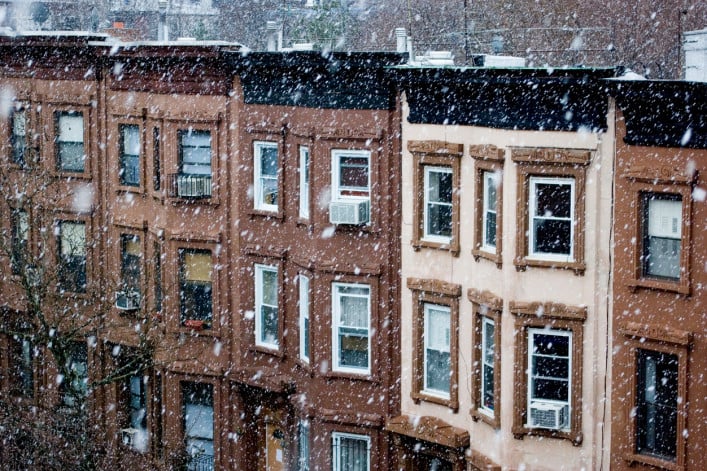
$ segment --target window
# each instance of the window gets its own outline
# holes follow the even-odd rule
[[[299,276],[299,328],[300,358],[308,364],[310,361],[310,308],[309,291],[310,281],[308,277],[301,274]]]
[[[276,349],[279,347],[279,327],[278,304],[278,267],[255,264],[255,301],[256,320],[255,327],[256,345]]]
[[[502,225],[503,167],[505,156],[505,150],[489,145],[470,146],[469,154],[475,161],[475,193],[474,218],[477,222],[474,226],[474,246],[472,253],[475,259],[484,258],[495,262],[499,269],[502,264]]]
[[[211,251],[204,250],[180,249],[180,302],[181,324],[196,330],[211,328],[212,320],[212,264]]]
[[[57,275],[58,285],[61,290],[76,292],[86,292],[86,230],[85,223],[79,222],[62,221],[58,223],[58,266]]]
[[[586,168],[591,159],[589,151],[578,151],[562,149],[513,149],[512,159],[517,163],[519,183],[518,187],[517,226],[526,229],[517,231],[516,240],[517,253],[514,262],[517,269],[524,270],[528,266],[571,269],[578,275],[583,274],[586,267],[584,260],[584,204]]]
[[[85,168],[84,133],[84,128],[83,113],[79,112],[58,112],[55,114],[56,124],[56,138],[55,142],[56,148],[57,170],[68,172],[84,172]]]
[[[582,411],[582,367],[583,323],[586,319],[587,308],[550,303],[526,303],[510,302],[510,311],[515,317],[516,331],[520,333],[516,347],[516,381],[514,401],[514,415],[513,434],[518,438],[526,434],[568,439],[577,445],[582,441],[581,423]],[[544,312],[538,317],[537,312]]]
[[[123,395],[127,401],[125,429],[124,428],[122,437],[123,443],[141,452],[147,451],[148,439],[147,416],[147,406],[146,377],[140,372],[131,374],[123,381],[122,390]]]
[[[424,379],[423,392],[427,394],[438,395],[448,399],[450,388],[451,361],[450,354],[451,333],[450,312],[449,307],[425,303],[424,308]]]
[[[210,197],[212,192],[211,185],[212,181],[211,168],[211,132],[207,130],[190,130],[179,130],[179,156],[180,166],[176,181],[177,187],[177,196],[191,198]]]
[[[645,454],[671,461],[675,460],[677,439],[678,389],[678,382],[679,360],[677,355],[643,349],[637,349],[636,429],[636,453]]]
[[[309,209],[310,201],[309,203],[310,181],[310,152],[308,147],[302,146],[300,148],[299,175],[299,186],[300,190],[299,199],[299,217],[303,219],[309,219]]]
[[[482,249],[495,254],[497,242],[497,184],[498,177],[494,172],[485,171],[482,176],[483,180],[483,189],[482,204],[483,208],[482,229],[483,234],[482,243]]]
[[[76,342],[72,344],[67,360],[68,377],[63,378],[61,385],[63,404],[70,407],[76,406],[78,400],[82,400],[88,394],[88,357],[87,344],[82,342]]]
[[[480,292],[471,288],[468,293],[468,297],[472,303],[474,331],[472,357],[472,397],[473,405],[471,413],[473,419],[483,421],[496,428],[500,428],[500,390],[501,386],[500,375],[501,368],[500,339],[501,314],[503,307],[503,300],[487,291]]]
[[[350,198],[363,199],[368,199],[370,196],[370,152],[366,151],[348,150],[332,150],[332,161],[333,174],[332,189],[333,200],[338,200]]]
[[[141,151],[140,138],[140,128],[136,125],[119,125],[120,137],[120,169],[119,176],[121,185],[130,186],[140,186],[140,155]]]
[[[154,279],[153,277],[154,285],[155,309],[158,312],[162,310],[163,295],[162,284],[162,253],[160,244],[156,241],[153,245],[153,247]]]
[[[410,141],[407,148],[413,155],[414,210],[413,217],[413,246],[416,250],[425,247],[448,250],[454,255],[459,254],[459,195],[460,161],[463,151],[463,144],[452,144],[440,141]]]
[[[11,370],[10,375],[11,394],[31,399],[34,395],[34,359],[35,353],[32,344],[29,339],[13,338],[10,341],[10,366]]]
[[[461,286],[436,280],[407,278],[407,286],[412,291],[413,301],[412,306],[413,367],[411,396],[415,402],[424,401],[444,405],[456,411],[458,407],[458,299],[461,294]]]
[[[571,359],[570,355],[572,338],[570,332],[547,329],[530,328],[528,332],[528,363],[529,367],[528,376],[528,426],[533,427],[560,429],[567,429],[571,426],[568,411],[571,406]],[[556,411],[544,407],[548,405],[557,405],[561,407],[558,411],[556,417],[549,417],[548,411]]]
[[[643,276],[669,280],[679,280],[681,276],[682,207],[682,199],[680,195],[672,194],[643,193],[642,203],[643,215],[642,262],[641,266]]]
[[[370,322],[370,287],[366,285],[355,284],[333,283],[333,348],[333,367],[334,371],[370,374],[371,363],[370,358],[370,340],[369,336]]]
[[[11,272],[16,275],[20,274],[22,269],[27,261],[30,254],[28,253],[29,247],[29,216],[27,212],[23,210],[15,210],[12,214],[11,252]]]
[[[254,184],[255,191],[254,195],[255,201],[255,209],[267,211],[277,211],[279,202],[278,194],[279,190],[278,173],[279,168],[278,155],[278,144],[273,142],[257,141],[254,144],[255,165],[254,170],[255,179]]]
[[[530,214],[528,231],[529,237],[529,256],[548,260],[573,261],[574,195],[574,179],[530,177],[529,210]]]
[[[205,383],[182,382],[182,393],[183,423],[188,464],[187,469],[208,471],[214,469],[214,406],[213,385]]]
[[[126,295],[136,294],[139,298],[141,282],[142,260],[142,251],[141,240],[139,236],[127,234],[121,234],[121,281],[123,293]]]
[[[13,110],[11,114],[11,134],[12,156],[12,162],[23,167],[26,163],[28,143],[27,128],[27,110],[21,107]]]
[[[453,211],[452,196],[453,191],[452,170],[448,167],[441,167],[425,166],[424,170],[425,208],[423,217],[424,221],[424,239],[431,241],[443,243],[449,243],[452,233],[452,215]]]
[[[153,152],[152,156],[153,164],[153,187],[155,191],[159,191],[161,188],[161,171],[160,148],[160,129],[154,126],[152,139],[153,147]]]
[[[310,451],[310,425],[309,420],[303,419],[299,421],[298,428],[298,465],[297,467],[298,471],[309,471]]]
[[[370,471],[370,437],[363,435],[359,435],[336,432],[332,434],[332,445],[333,465],[332,467],[334,471]]]

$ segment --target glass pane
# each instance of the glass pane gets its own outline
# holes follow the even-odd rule
[[[442,352],[428,348],[425,352],[426,371],[425,382],[425,389],[445,392],[449,392],[450,384],[450,375],[451,371],[450,352]]]
[[[569,341],[570,337],[565,335],[554,335],[550,334],[534,333],[533,336],[533,344],[534,348],[533,353],[567,357],[569,356]]]
[[[496,236],[497,232],[496,219],[496,213],[487,211],[486,216],[486,225],[485,230],[484,241],[485,245],[492,247],[496,247]]]
[[[337,471],[368,471],[368,445],[366,440],[345,437],[341,437],[338,444],[339,448],[338,452],[339,462],[339,467]]]
[[[483,329],[484,327],[483,361],[488,364],[493,364],[494,360],[495,352],[495,341],[494,337],[495,325],[493,322],[484,322]]]
[[[268,269],[260,269],[262,280],[262,303],[274,306],[278,306],[278,288],[277,271]]]
[[[429,235],[433,235],[447,237],[451,237],[452,221],[452,206],[446,204],[428,203],[427,208],[427,222],[426,233]]]
[[[339,171],[340,187],[368,189],[368,176],[369,172],[368,167],[368,157],[361,157],[345,156],[340,158],[340,167]]]
[[[260,146],[260,167],[261,175],[276,176],[278,169],[278,150],[276,146]]]
[[[428,170],[428,201],[433,202],[443,202],[452,204],[452,175],[451,171],[442,171]]]
[[[489,172],[485,172],[485,187],[486,191],[485,198],[485,209],[493,211],[497,210],[496,209],[496,201],[497,197],[496,180],[493,173]]]
[[[680,273],[681,239],[649,237],[647,243],[647,253],[644,260],[645,269],[647,275],[676,279],[680,279]]]
[[[83,172],[85,163],[84,147],[82,142],[57,142],[58,150],[58,154],[60,170]]]
[[[571,217],[571,209],[572,201],[571,197],[572,190],[570,184],[548,183],[536,183],[534,187],[535,189],[535,202],[534,215],[545,217],[566,218]]]
[[[556,357],[552,356],[550,357],[537,355],[533,355],[533,374],[537,376],[566,379],[569,377],[569,360],[565,357]]]
[[[185,251],[182,256],[182,264],[183,275],[185,280],[193,281],[210,282],[212,273],[212,266],[211,253],[207,252]]]
[[[81,113],[73,113],[71,114],[59,114],[58,121],[58,132],[57,141],[62,142],[83,143],[84,128],[83,121],[83,117]]]
[[[494,406],[494,370],[492,365],[484,365],[482,374],[483,376],[483,397],[481,398],[483,407],[493,410]]]
[[[546,220],[537,218],[533,220],[534,242],[533,252],[537,253],[556,254],[563,254],[570,255],[572,244],[571,235],[571,221],[561,220]]]
[[[278,343],[278,307],[261,306],[261,340],[263,343],[274,344]]]
[[[546,379],[533,379],[531,389],[532,398],[535,399],[554,400],[564,402],[569,402],[569,384],[567,381]]]
[[[140,155],[140,150],[139,127],[136,125],[121,125],[122,141],[122,147],[124,155]]]
[[[636,415],[637,451],[641,453],[655,455],[673,460],[676,455],[677,425],[678,383],[678,373],[679,361],[676,355],[646,350],[638,350],[638,374]]]
[[[278,182],[276,178],[263,177],[261,178],[262,194],[263,204],[274,205],[278,205]]]
[[[61,240],[61,253],[64,255],[70,255],[85,256],[86,243],[85,224],[81,223],[63,222],[60,224]]]
[[[339,341],[340,358],[339,359],[339,366],[358,368],[368,368],[368,338],[366,332],[362,332],[352,329],[348,329],[340,328]]]
[[[427,348],[447,352],[449,351],[450,343],[450,310],[437,308],[428,304],[425,308],[425,313],[426,321],[425,326],[426,344]]]
[[[344,326],[353,327],[368,328],[368,297],[341,296],[340,301],[341,305],[340,324]]]

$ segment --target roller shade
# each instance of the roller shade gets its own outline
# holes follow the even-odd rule
[[[63,255],[85,256],[86,242],[85,223],[61,222],[60,229],[61,253]]]
[[[211,260],[211,252],[185,252],[183,255],[183,271],[185,280],[192,281],[207,282],[211,282],[212,261]]]
[[[57,140],[60,142],[83,142],[84,131],[83,120],[83,116],[80,114],[60,114],[58,122],[58,136]]]

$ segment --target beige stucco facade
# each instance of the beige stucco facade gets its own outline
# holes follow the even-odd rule
[[[598,469],[602,458],[602,442],[609,432],[603,428],[609,413],[606,400],[607,350],[609,311],[610,238],[612,183],[613,131],[591,132],[518,131],[459,125],[411,124],[408,120],[408,103],[403,99],[402,142],[402,229],[401,364],[402,368],[401,397],[402,414],[412,417],[432,416],[469,433],[469,449],[464,450],[468,462],[463,468],[473,469],[495,465],[507,469],[558,470]],[[521,333],[510,310],[520,303],[551,303],[586,309],[586,319],[582,322],[581,369],[581,434],[576,441],[547,436],[524,435],[514,438],[514,430],[523,425],[515,423],[520,403],[516,378],[519,361],[516,344]],[[519,227],[519,179],[523,178],[513,153],[520,149],[588,152],[589,160],[582,168],[585,176],[584,211],[583,243],[584,270],[543,266],[517,266],[517,233],[524,234],[527,228]],[[416,346],[413,334],[415,291],[408,288],[412,279],[432,280],[461,287],[458,308],[458,349],[456,361],[458,377],[458,409],[415,397],[413,366]],[[422,198],[413,177],[416,163],[410,148],[421,142],[435,142],[429,150],[442,143],[462,146],[458,192],[459,200],[458,256],[445,247],[415,247],[416,231],[415,198]],[[502,302],[500,348],[500,396],[496,408],[500,408],[500,427],[472,418],[474,381],[472,365],[474,308],[467,293],[470,289],[491,295]],[[502,183],[498,190],[501,199],[501,252],[499,261],[474,256],[476,225],[481,223],[474,215],[477,202],[476,168],[482,160],[469,155],[476,146],[495,146],[494,157],[502,169]]]

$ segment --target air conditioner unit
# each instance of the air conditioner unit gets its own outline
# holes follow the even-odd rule
[[[134,291],[120,291],[116,293],[116,300],[115,307],[120,310],[125,311],[133,311],[139,309],[140,301],[140,294]]]
[[[179,197],[202,197],[211,195],[211,184],[210,179],[202,176],[184,175],[179,175],[177,179],[177,193]]]
[[[135,428],[125,428],[120,430],[121,436],[121,440],[124,445],[132,447],[135,447],[136,443],[137,435],[139,432],[139,430]]]
[[[355,200],[345,201],[347,200],[332,201],[329,206],[329,216],[331,224],[362,224],[370,222],[370,201],[367,199]]]
[[[552,403],[541,401],[534,401],[530,403],[529,423],[529,427],[534,428],[543,428],[547,429],[558,430],[566,427],[568,423],[568,405]]]

